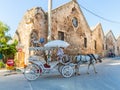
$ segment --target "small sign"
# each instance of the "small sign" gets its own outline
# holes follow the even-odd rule
[[[19,47],[18,52],[22,52],[22,48],[20,48]]]
[[[12,59],[8,59],[7,61],[7,65],[10,66],[14,66],[14,60]]]

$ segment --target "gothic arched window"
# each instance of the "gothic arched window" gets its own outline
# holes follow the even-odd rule
[[[38,39],[38,33],[35,31],[33,31],[30,36],[30,46],[34,46],[34,41],[37,41]]]
[[[76,27],[78,26],[78,21],[76,17],[75,16],[72,20],[73,26]]]

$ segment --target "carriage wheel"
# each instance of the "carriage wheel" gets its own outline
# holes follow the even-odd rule
[[[27,66],[24,71],[24,75],[27,80],[33,80],[37,79],[40,75],[42,69],[38,67],[38,66],[34,64],[31,64]]]
[[[64,78],[65,77],[71,77],[73,75],[74,71],[72,67],[68,65],[64,65],[66,66],[63,66],[61,72]]]

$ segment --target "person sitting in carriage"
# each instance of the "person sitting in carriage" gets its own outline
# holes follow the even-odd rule
[[[63,47],[59,47],[57,51],[57,61],[58,59],[60,63],[65,64],[69,64],[71,62],[71,58],[66,54],[64,52],[64,48]]]
[[[59,49],[58,47],[57,56],[57,60],[61,60],[63,58],[64,52],[62,47],[60,47]]]

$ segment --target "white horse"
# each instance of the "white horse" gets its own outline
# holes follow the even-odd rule
[[[94,72],[97,73],[95,66],[95,61],[97,63],[98,60],[101,64],[102,61],[99,55],[95,54],[88,54],[86,55],[79,55],[75,56],[75,61],[76,65],[75,70],[76,71],[75,74],[77,74],[77,72],[79,76],[79,69],[79,68],[81,64],[83,64],[88,63],[88,67],[87,74],[89,74],[89,69],[90,65],[92,65],[94,69]]]

